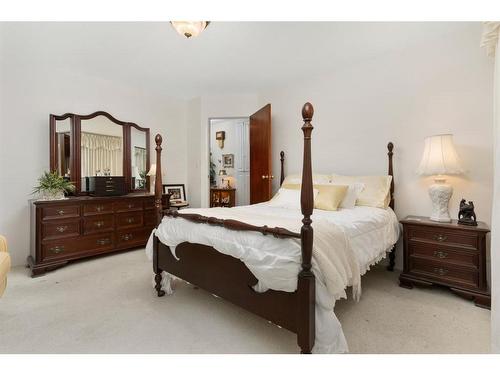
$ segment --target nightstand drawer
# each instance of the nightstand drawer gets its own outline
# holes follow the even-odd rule
[[[434,243],[439,243],[453,245],[463,246],[477,249],[478,238],[476,233],[457,230],[453,230],[442,228],[419,226],[408,226],[408,240],[413,240],[430,241]]]
[[[477,251],[471,249],[471,250],[466,249],[443,244],[430,243],[410,240],[408,244],[408,250],[410,255],[416,255],[430,260],[439,261],[444,264],[455,264],[477,268],[479,264],[479,257]]]
[[[476,270],[469,267],[461,267],[437,261],[432,261],[414,255],[409,258],[409,273],[417,275],[444,284],[456,286],[461,286],[467,288],[477,288],[479,283],[479,272]]]

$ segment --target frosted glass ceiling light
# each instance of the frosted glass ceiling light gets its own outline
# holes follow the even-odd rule
[[[186,38],[195,37],[199,35],[208,25],[211,21],[171,21],[171,23],[174,28],[180,35],[184,35]]]

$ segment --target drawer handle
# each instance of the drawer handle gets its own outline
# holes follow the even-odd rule
[[[132,223],[135,221],[134,218],[128,218],[127,221],[127,223],[131,224]]]
[[[63,210],[59,210],[56,212],[60,215],[64,215],[65,211]]]
[[[435,256],[433,257],[442,258],[440,259],[446,258],[448,257],[448,253],[444,251],[439,250],[435,250],[437,251],[434,251],[433,255]]]
[[[134,207],[134,205],[132,204],[128,204],[128,207],[129,209]]]
[[[64,251],[64,246],[55,246],[49,249],[49,250],[51,253],[58,254]]]
[[[97,221],[96,223],[95,221],[95,226],[98,226],[96,227],[100,228],[105,224],[104,221]]]
[[[441,276],[446,275],[449,271],[447,269],[439,268],[434,268],[434,273],[439,274]]]
[[[105,208],[101,205],[97,205],[99,206],[96,206],[96,211],[100,212]]]
[[[128,240],[132,239],[133,235],[132,237],[132,234],[126,234],[121,237],[124,241],[128,241]]]
[[[442,242],[446,241],[448,237],[446,235],[440,234],[436,234],[438,235],[434,235],[434,239],[440,242]]]
[[[100,239],[96,241],[98,245],[105,245],[110,243],[112,241],[108,238],[104,239]]]
[[[56,227],[56,230],[60,233],[61,233],[65,232],[68,228],[68,226],[60,226]]]

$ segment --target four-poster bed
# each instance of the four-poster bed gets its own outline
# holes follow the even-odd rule
[[[314,206],[313,180],[311,156],[311,142],[313,107],[308,102],[302,108],[304,145],[300,206],[302,217],[302,227],[295,232],[280,226],[254,225],[239,220],[218,218],[201,215],[197,213],[185,213],[162,209],[161,152],[162,136],[156,135],[156,168],[155,200],[158,223],[159,225],[164,215],[173,218],[181,218],[190,222],[206,224],[226,230],[235,231],[257,232],[265,236],[269,235],[281,239],[293,239],[300,242],[300,255],[301,259],[295,291],[269,290],[259,293],[254,288],[259,281],[242,260],[223,253],[213,247],[198,243],[182,242],[175,247],[175,257],[170,248],[159,240],[158,236],[154,234],[152,257],[155,276],[155,288],[159,297],[166,293],[162,288],[162,273],[166,272],[206,290],[297,334],[299,347],[302,353],[310,353],[315,343],[316,327],[316,277],[313,271],[313,230],[311,217]],[[392,154],[393,144],[388,143],[389,175],[392,175]],[[284,179],[284,151],[280,153],[281,167],[281,185]],[[393,191],[394,187],[392,182],[390,190],[390,208],[394,207]],[[394,248],[390,255],[390,264],[388,268],[392,270],[394,263]]]

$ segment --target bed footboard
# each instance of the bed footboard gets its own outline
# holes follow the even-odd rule
[[[280,291],[270,290],[263,293],[258,293],[252,288],[258,281],[242,261],[230,256],[221,253],[209,246],[185,242],[178,245],[175,251],[179,260],[174,258],[169,247],[159,242],[155,249],[157,256],[161,283],[161,269],[186,281],[251,312],[275,324],[298,334],[298,314],[297,309],[299,297],[297,292],[289,293]]]

